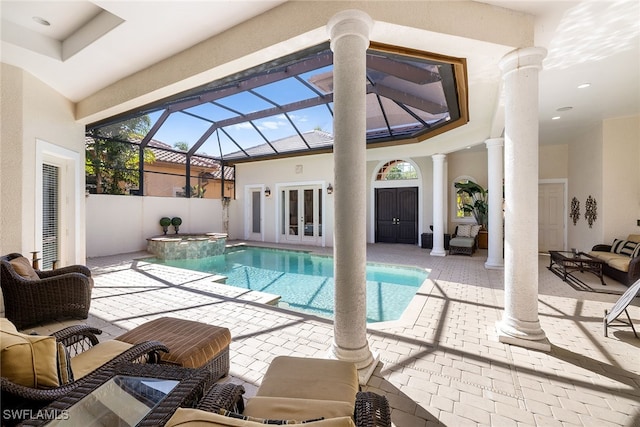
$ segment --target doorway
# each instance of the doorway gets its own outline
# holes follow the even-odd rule
[[[565,184],[560,182],[549,182],[547,183],[539,183],[539,212],[538,219],[539,223],[538,252],[545,253],[551,250],[565,250],[565,235],[566,227]]]
[[[285,241],[294,243],[313,244],[318,244],[322,238],[323,230],[322,212],[323,194],[322,186],[316,185],[310,185],[308,186],[296,186],[283,188],[281,191],[282,214],[281,221],[281,232]]]
[[[402,187],[398,188],[375,188],[375,243],[396,243],[417,244],[418,240],[418,187]]]
[[[246,210],[247,213],[245,223],[245,240],[264,241],[264,220],[264,208],[263,197],[265,189],[264,186],[257,186],[253,187],[249,187],[245,190]]]

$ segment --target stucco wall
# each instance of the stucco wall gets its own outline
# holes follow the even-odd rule
[[[61,265],[84,261],[84,174],[76,175],[79,171],[84,169],[84,126],[74,120],[74,105],[35,77],[11,66],[2,63],[2,218],[2,253],[14,251],[24,253],[42,249],[40,219],[37,214],[41,209],[38,197],[37,178],[41,172],[41,162],[50,160],[63,153],[61,161],[73,170],[66,169],[67,176],[61,181],[62,189],[61,197],[65,200],[64,210],[66,223],[60,232],[61,248]]]
[[[556,145],[541,145],[539,149],[539,179],[566,179],[568,176],[568,172],[569,144],[558,144]]]
[[[93,257],[140,251],[146,250],[146,239],[163,233],[159,221],[162,216],[182,218],[182,224],[179,228],[179,233],[224,232],[223,221],[223,212],[221,200],[173,198],[169,197],[98,195],[93,194],[87,197],[87,257]],[[174,233],[174,228],[170,226],[169,233]]]
[[[636,221],[640,219],[640,116],[604,120],[603,125],[603,190],[601,208],[604,243],[610,243],[615,238],[624,238],[631,233],[640,234],[640,228]]]
[[[586,129],[581,137],[569,144],[569,155],[568,168],[569,172],[568,199],[567,204],[576,196],[580,204],[580,217],[575,226],[571,220],[568,224],[568,247],[574,247],[583,251],[589,251],[594,244],[603,242],[603,217],[602,213],[603,199],[602,195],[603,191],[602,180],[603,173],[602,126],[597,125],[590,129]],[[584,216],[585,212],[585,204],[589,196],[594,197],[599,208],[598,218],[590,228]]]

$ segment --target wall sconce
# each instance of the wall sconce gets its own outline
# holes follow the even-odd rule
[[[271,191],[269,187],[267,187],[265,188],[265,192],[264,192],[266,197],[270,197],[271,193]]]
[[[328,195],[333,193],[333,188],[331,184],[332,183],[329,183],[326,190]]]

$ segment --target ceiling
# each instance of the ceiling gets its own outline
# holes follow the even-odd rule
[[[75,103],[103,88],[283,3],[283,1],[88,1],[12,1],[0,0],[0,12],[2,31],[1,57],[3,62],[25,69]],[[482,1],[489,4],[535,15],[537,45],[549,50],[540,77],[540,138],[544,143],[560,143],[574,138],[587,128],[607,118],[640,114],[640,2],[635,0],[611,2],[598,1]],[[578,84],[587,82],[592,85],[586,89],[577,89]],[[38,21],[47,20],[50,26]]]

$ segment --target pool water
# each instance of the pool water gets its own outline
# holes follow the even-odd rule
[[[281,296],[279,305],[288,307],[292,309],[325,317],[333,318],[334,283],[333,278],[333,257],[313,255],[306,252],[249,247],[230,248],[223,255],[191,260],[169,260],[149,259],[145,261],[227,276],[226,284],[232,286],[273,294]],[[413,297],[428,275],[427,271],[416,268],[368,263],[366,268],[367,286],[367,321],[371,323],[399,319]]]

